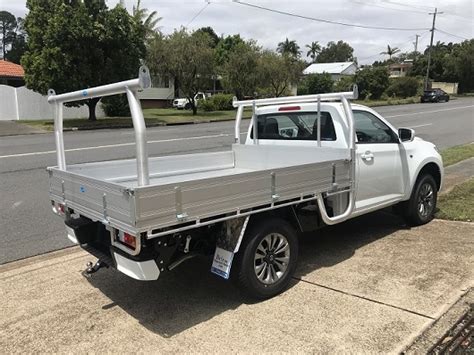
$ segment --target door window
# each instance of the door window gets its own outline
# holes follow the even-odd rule
[[[357,138],[357,143],[361,144],[368,143],[398,143],[398,139],[394,132],[383,122],[377,117],[369,112],[365,111],[361,111],[355,110],[354,112],[355,127]]]

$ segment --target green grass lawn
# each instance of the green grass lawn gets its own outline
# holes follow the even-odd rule
[[[441,153],[443,159],[443,163],[445,167],[457,163],[461,161],[469,158],[474,157],[474,143],[469,144],[461,145],[445,149]]]
[[[233,120],[236,114],[236,110],[226,111],[218,111],[210,112],[198,111],[197,115],[193,115],[191,110],[179,110],[171,108],[154,108],[152,109],[144,109],[143,112],[147,126],[194,123],[199,122],[209,122],[229,120]],[[84,118],[72,119],[65,119],[63,125],[65,129],[90,129],[113,128],[127,128],[132,127],[132,122],[130,117],[108,117],[96,119],[98,121],[90,121]],[[353,102],[368,106],[375,106],[404,104],[418,102],[418,98],[409,98],[405,99],[373,100],[358,100]],[[54,130],[54,124],[51,118],[46,120],[20,120],[19,122],[28,125],[50,131]],[[247,108],[244,112],[244,119],[251,118],[251,109]]]
[[[236,110],[228,111],[222,111],[206,112],[198,111],[197,115],[193,115],[191,110],[179,110],[167,108],[165,109],[144,109],[143,112],[147,127],[151,126],[173,124],[181,124],[201,122],[210,122],[226,120],[233,120],[236,114]],[[93,129],[110,128],[123,128],[132,127],[132,121],[130,117],[108,117],[106,118],[100,118],[95,121],[90,121],[84,118],[78,119],[65,119],[63,123],[64,128]],[[21,120],[20,123],[51,131],[55,128],[53,120]],[[244,118],[250,118],[252,112],[244,111]]]
[[[463,221],[472,222],[474,219],[474,178],[473,178],[461,184],[456,186],[448,193],[439,197],[437,206],[439,210],[437,211],[436,216],[437,218],[457,221]]]

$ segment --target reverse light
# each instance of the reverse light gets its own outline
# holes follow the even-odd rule
[[[281,107],[277,110],[280,111],[297,111],[301,109],[301,107],[299,106],[283,106],[285,107]]]

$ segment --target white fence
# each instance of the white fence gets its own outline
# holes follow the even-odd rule
[[[24,87],[17,88],[0,84],[0,120],[30,120],[53,119],[53,107],[47,101],[47,97],[33,91]],[[64,107],[64,118],[88,118],[88,107],[84,105],[80,107]],[[105,115],[99,103],[96,109],[97,117],[104,117]]]

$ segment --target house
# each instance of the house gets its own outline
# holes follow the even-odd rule
[[[25,85],[24,78],[24,70],[22,66],[5,60],[0,60],[0,85],[6,85],[16,87],[20,87]]]
[[[345,76],[350,76],[355,75],[357,68],[357,64],[354,62],[334,62],[332,63],[314,63],[307,67],[303,72],[304,75],[313,74],[319,74],[326,73],[330,74],[333,81],[337,81]]]
[[[394,63],[389,65],[389,76],[394,78],[399,77],[405,77],[413,65],[413,60],[405,60],[401,63]]]
[[[139,92],[138,96],[141,102],[142,108],[155,108],[166,107],[170,106],[172,101],[175,97],[175,89],[174,82],[173,78],[165,76],[151,75],[151,87],[140,92]]]

